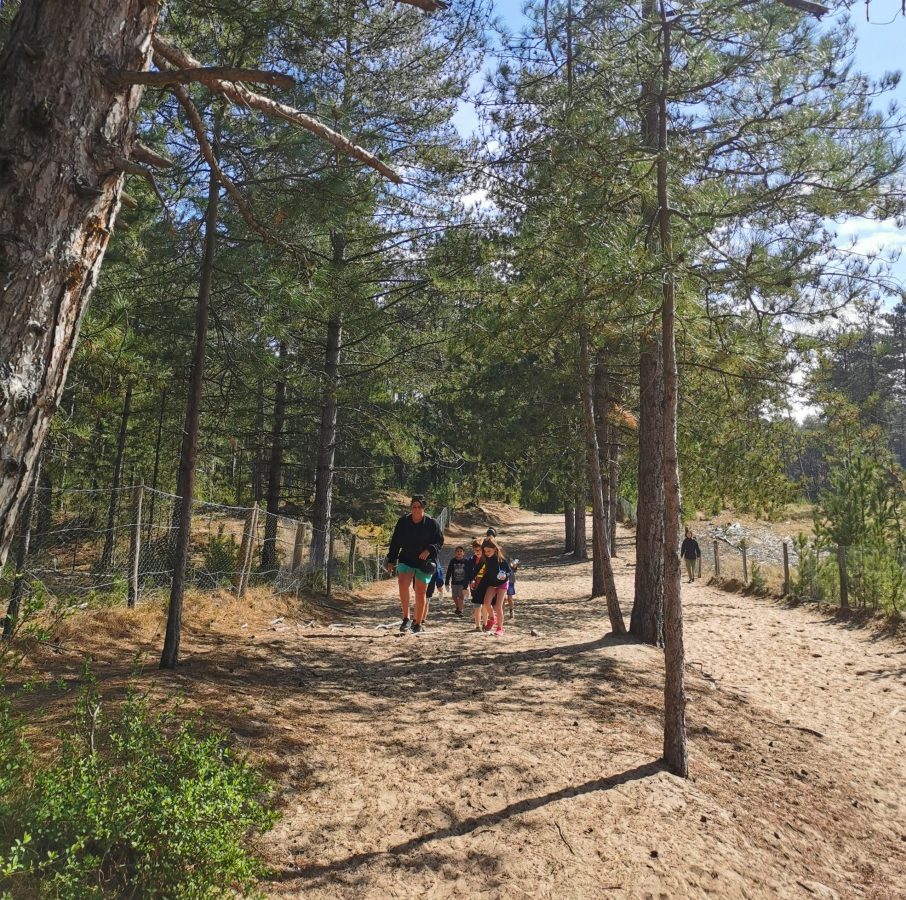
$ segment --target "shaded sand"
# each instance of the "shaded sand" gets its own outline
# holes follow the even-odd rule
[[[473,897],[640,898],[714,897],[906,898],[906,652],[902,645],[832,623],[810,609],[790,609],[700,585],[685,586],[691,779],[683,781],[660,770],[663,657],[655,648],[610,639],[604,602],[589,600],[590,564],[567,562],[561,554],[561,517],[513,513],[499,527],[507,552],[523,559],[516,623],[500,638],[470,632],[470,622],[453,617],[451,601],[434,602],[428,633],[418,637],[379,627],[400,621],[394,582],[379,583],[314,626],[273,604],[248,611],[225,599],[217,612],[195,619],[184,640],[185,664],[176,676],[147,669],[140,679],[154,691],[184,690],[189,701],[231,727],[238,742],[263,759],[279,783],[284,819],[261,842],[276,874],[262,889],[274,897]],[[111,685],[128,677],[121,631],[97,653],[99,673]],[[621,532],[616,572],[626,617],[632,594],[632,537]],[[146,623],[130,639],[150,663],[158,651],[160,626]],[[449,548],[481,528],[472,520],[447,541]]]

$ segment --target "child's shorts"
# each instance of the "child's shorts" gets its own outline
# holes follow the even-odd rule
[[[507,589],[507,596],[511,597],[516,595],[516,591],[515,586],[513,582],[509,582]]]
[[[454,601],[462,601],[464,600],[467,589],[465,585],[452,584],[451,587],[452,597]]]
[[[473,605],[477,606],[482,604],[484,600],[485,590],[487,590],[483,588],[479,588],[471,591],[471,598]]]

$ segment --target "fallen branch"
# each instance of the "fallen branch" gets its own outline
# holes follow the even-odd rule
[[[569,850],[571,854],[575,856],[576,854],[568,840],[566,838],[563,832],[559,823],[555,821],[555,825],[558,831],[561,838]]]
[[[213,78],[206,85],[212,90],[223,95],[242,107],[256,109],[272,117],[284,119],[317,135],[347,155],[359,160],[398,185],[403,179],[392,169],[372,154],[318,120],[287,105],[256,93],[233,81]],[[153,46],[157,54],[171,64],[181,69],[204,68],[199,61],[162,37],[154,35]]]
[[[154,86],[168,86],[175,84],[201,83],[210,86],[221,80],[267,84],[290,89],[296,86],[295,79],[282,73],[237,67],[218,66],[216,67],[194,67],[156,71],[116,71],[107,73],[107,79],[113,83],[122,85],[139,84]]]
[[[770,722],[772,724],[782,728],[787,728],[803,732],[819,738],[824,738],[826,735],[814,729],[804,726],[795,725],[790,723],[784,723]]]

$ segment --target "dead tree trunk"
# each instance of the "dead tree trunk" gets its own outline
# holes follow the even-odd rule
[[[282,479],[283,445],[283,429],[285,417],[286,391],[285,363],[287,352],[286,344],[282,341],[279,346],[279,365],[281,376],[275,387],[275,394],[267,500],[267,516],[265,521],[264,538],[261,555],[261,568],[267,571],[276,569],[278,565],[277,546],[277,529]]]
[[[117,516],[127,434],[132,402],[133,385],[131,381],[127,384],[122,412],[109,502],[105,539],[100,562],[100,571],[107,571],[111,567],[115,538],[116,520]]]
[[[600,451],[598,443],[593,392],[593,376],[590,370],[590,361],[586,329],[580,330],[580,388],[585,430],[586,457],[592,496],[593,518],[595,526],[593,530],[593,596],[605,595],[612,632],[622,636],[626,631],[618,599],[611,560],[608,536],[609,532]]]
[[[658,646],[663,646],[664,477],[663,470],[663,383],[661,345],[658,335],[645,332],[640,337],[640,358],[638,502],[636,536],[635,594],[629,632],[643,642]]]
[[[97,0],[89,4],[60,0],[23,2],[0,58],[0,281],[0,528],[0,565],[6,560],[17,516],[29,491],[34,466],[52,416],[59,403],[78,336],[79,327],[102,262],[118,211],[122,174],[117,162],[129,156],[142,86],[117,86],[105,79],[106,69],[145,70],[150,60],[151,38],[160,11],[157,0]]]
[[[663,444],[664,448],[664,604],[665,684],[664,760],[670,771],[680,777],[688,777],[685,717],[683,618],[681,600],[680,528],[681,502],[677,439],[678,381],[675,336],[675,288],[673,264],[672,227],[668,193],[667,95],[671,63],[670,26],[663,0],[661,0],[660,11],[661,54],[662,64],[658,102],[658,148],[657,167],[658,223],[661,252],[665,267],[663,278],[662,335],[664,382]]]
[[[565,535],[564,548],[566,553],[572,553],[575,548],[575,508],[573,504],[569,502],[564,502],[564,513]]]
[[[175,668],[178,661],[181,632],[181,622],[186,570],[188,561],[194,486],[195,480],[200,412],[203,388],[203,379],[213,266],[216,249],[216,236],[220,186],[212,168],[209,174],[208,198],[205,220],[205,239],[201,267],[195,330],[195,340],[179,468],[177,492],[179,511],[179,519],[174,552],[174,569],[169,602],[166,633],[160,664],[161,668]]]

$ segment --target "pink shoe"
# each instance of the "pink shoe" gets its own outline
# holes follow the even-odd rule
[[[502,626],[498,626],[493,632],[495,636],[499,636],[503,634],[504,630]]]
[[[492,615],[488,620],[484,628],[485,631],[491,631],[495,626],[496,622],[496,618]]]

